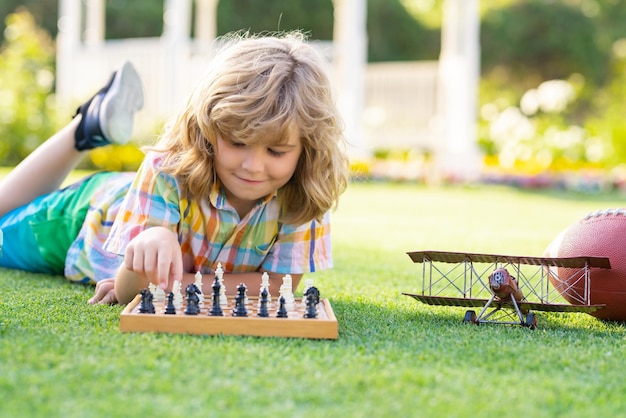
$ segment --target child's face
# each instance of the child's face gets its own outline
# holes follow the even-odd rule
[[[246,145],[235,138],[229,139],[218,137],[215,153],[215,169],[218,177],[225,190],[227,199],[237,210],[242,217],[255,205],[257,201],[274,192],[287,183],[295,171],[302,149],[298,131],[294,129],[290,134],[287,142],[278,144],[262,144]]]

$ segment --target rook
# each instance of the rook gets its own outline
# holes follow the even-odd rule
[[[143,289],[140,291],[141,297],[141,304],[139,310],[140,313],[146,314],[155,314],[155,308],[153,304],[153,296],[151,292],[147,289]]]

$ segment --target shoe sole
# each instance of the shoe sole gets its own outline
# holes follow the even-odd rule
[[[104,96],[100,109],[99,121],[101,130],[105,137],[111,142],[117,144],[126,144],[129,140],[132,134],[134,113],[142,108],[144,103],[143,89],[141,80],[134,67],[130,62],[125,62],[121,69],[117,72],[110,87]]]

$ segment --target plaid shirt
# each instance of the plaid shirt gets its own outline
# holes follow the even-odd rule
[[[278,223],[279,207],[276,194],[271,195],[262,200],[242,219],[227,201],[219,185],[215,185],[207,200],[200,202],[191,201],[183,197],[176,179],[157,171],[161,164],[160,154],[149,153],[121,202],[117,193],[107,193],[118,197],[118,201],[107,205],[100,202],[100,209],[91,210],[77,240],[79,252],[68,254],[67,266],[78,267],[82,274],[70,276],[66,267],[66,276],[74,280],[89,277],[95,281],[114,276],[127,244],[142,231],[149,227],[158,226],[166,227],[178,235],[183,257],[184,272],[212,273],[220,262],[225,272],[253,272],[262,268],[272,272],[297,274],[317,271],[332,267],[329,213],[325,215],[321,222],[314,221],[298,226]],[[91,271],[80,269],[81,265],[91,267]],[[96,211],[100,216],[89,216]]]

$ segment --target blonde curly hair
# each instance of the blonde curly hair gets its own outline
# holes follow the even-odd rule
[[[214,167],[214,151],[218,136],[236,139],[244,144],[275,143],[286,142],[293,126],[298,128],[302,145],[302,153],[292,178],[278,192],[281,209],[281,222],[299,224],[321,218],[325,212],[335,207],[348,182],[348,160],[345,151],[341,120],[332,97],[330,83],[323,67],[322,59],[303,34],[298,31],[271,35],[232,34],[219,39],[223,46],[213,60],[180,113],[166,129],[153,149],[164,152],[163,171],[176,177],[187,196],[195,200],[205,199],[218,179]]]

